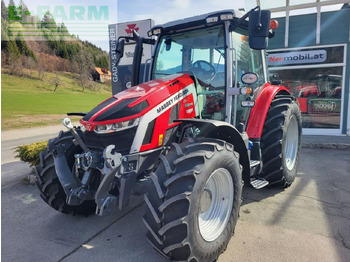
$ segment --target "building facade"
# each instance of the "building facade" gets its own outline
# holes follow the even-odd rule
[[[349,79],[350,75],[350,48],[349,44],[350,38],[350,8],[346,3],[340,10],[327,12],[320,12],[302,15],[289,16],[277,18],[279,25],[274,38],[270,39],[267,58],[270,74],[274,79],[282,82],[298,99],[303,118],[303,133],[318,135],[350,135]]]

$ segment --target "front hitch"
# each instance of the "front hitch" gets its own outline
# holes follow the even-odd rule
[[[72,173],[68,165],[67,160],[65,154],[66,149],[68,149],[74,143],[65,138],[65,143],[61,143],[60,136],[58,138],[50,139],[48,143],[48,148],[51,152],[53,156],[56,173],[66,195],[69,196],[72,190],[80,186],[80,184],[76,177],[72,175]]]
[[[119,153],[112,153],[112,150],[116,147],[113,145],[108,145],[104,150],[103,155],[104,159],[105,167],[108,171],[101,182],[96,192],[95,197],[95,201],[97,205],[96,210],[96,214],[102,216],[108,215],[112,213],[115,209],[117,205],[117,196],[110,194],[111,188],[111,184],[112,186],[119,173],[120,167],[122,160],[122,155]]]
[[[74,128],[69,117],[62,120],[64,126],[68,128],[73,137],[69,136],[64,136],[62,130],[57,138],[50,139],[48,143],[48,148],[51,152],[53,156],[56,173],[62,187],[67,197],[65,202],[70,205],[79,205],[86,200],[90,200],[94,198],[94,191],[88,188],[90,182],[93,174],[90,166],[100,164],[95,161],[100,156],[97,156],[90,151],[85,144],[82,139]],[[67,149],[74,145],[72,144],[78,144],[84,150],[83,154],[75,155],[75,158],[80,160],[81,156],[84,155],[85,161],[82,161],[85,168],[85,173],[81,181],[74,175],[68,164],[65,153]]]

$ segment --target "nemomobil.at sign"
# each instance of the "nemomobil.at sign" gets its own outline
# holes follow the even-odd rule
[[[327,54],[326,50],[312,50],[308,51],[289,52],[281,53],[273,53],[268,55],[268,65],[271,66],[291,65],[296,64],[312,64],[325,62],[327,59]]]

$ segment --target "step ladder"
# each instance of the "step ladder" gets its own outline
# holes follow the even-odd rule
[[[256,176],[260,169],[260,161],[256,160],[250,160],[250,164],[251,176],[250,183],[254,189],[259,189],[263,188],[269,184],[269,182],[262,178]]]

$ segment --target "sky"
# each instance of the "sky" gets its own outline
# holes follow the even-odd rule
[[[218,1],[208,0],[118,0],[62,0],[58,1],[48,0],[23,0],[32,14],[41,15],[47,9],[52,13],[56,14],[55,19],[58,23],[63,21],[71,33],[78,35],[80,39],[86,39],[100,47],[105,51],[109,51],[108,34],[108,24],[111,24],[152,18],[157,25],[162,23],[208,12],[225,9],[236,9],[244,7],[244,0],[222,0]],[[100,11],[107,5],[109,14],[107,20],[103,15],[97,19],[88,19],[89,8],[95,7],[95,11]],[[82,17],[73,14],[76,12],[80,13],[81,9],[84,14]],[[15,4],[19,5],[19,0],[14,0]],[[10,0],[5,0],[7,6]]]
[[[124,22],[132,20],[139,20],[152,18],[157,24],[161,24],[170,21],[210,12],[226,9],[235,9],[244,8],[244,0],[222,0],[218,1],[208,0],[150,0],[146,1],[142,0],[136,0],[124,1],[120,0],[118,3],[118,18],[119,22]]]
[[[256,0],[117,0],[62,0],[58,1],[48,0],[23,0],[32,14],[37,15],[43,14],[47,10],[54,14],[56,22],[60,23],[64,22],[70,32],[78,36],[83,40],[88,40],[108,52],[109,48],[108,24],[112,24],[147,19],[153,19],[157,25],[170,21],[224,9],[237,9],[244,8],[247,10],[255,6]],[[262,7],[266,6],[277,7],[276,4],[284,3],[286,1],[266,0],[260,0]],[[297,4],[313,2],[316,0],[290,0],[290,4]],[[327,7],[322,10],[332,10],[332,8]],[[306,13],[315,11],[310,9],[305,11]],[[14,1],[18,6],[20,0]],[[4,1],[8,5],[9,0]],[[338,5],[337,9],[341,8]]]

